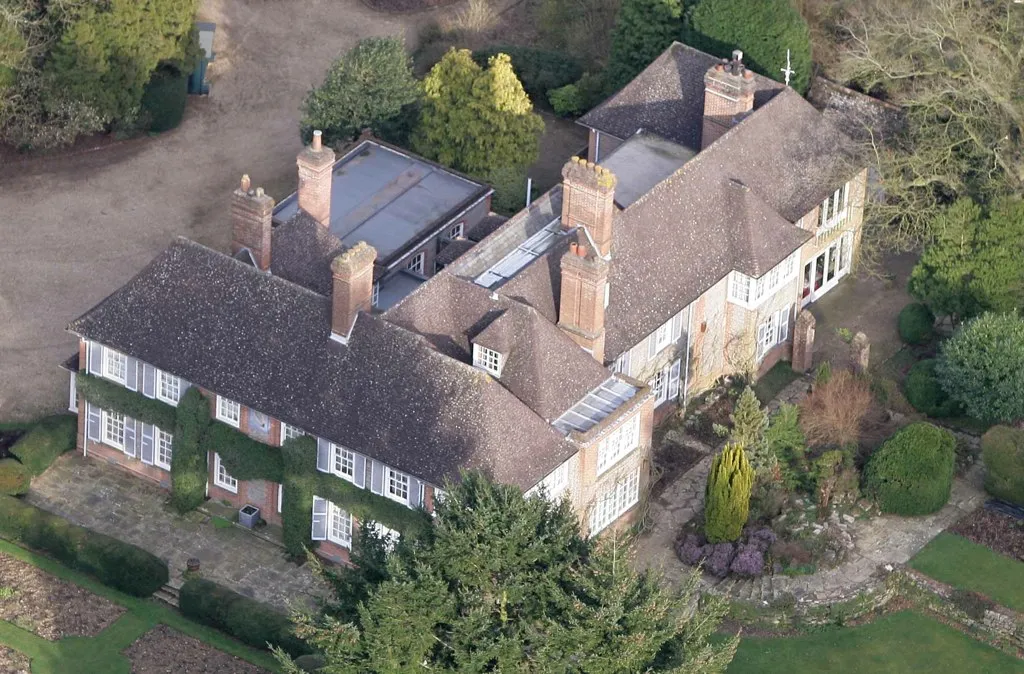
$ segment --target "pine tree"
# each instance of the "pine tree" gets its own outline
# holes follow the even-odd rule
[[[692,613],[699,577],[692,574],[676,589],[668,589],[655,575],[635,572],[624,541],[610,534],[595,540],[581,536],[577,517],[567,502],[552,503],[541,497],[525,497],[518,489],[496,485],[475,473],[448,487],[445,501],[439,504],[433,535],[413,543],[400,542],[388,557],[385,577],[374,582],[347,624],[330,615],[297,617],[295,632],[325,656],[325,671],[395,673],[413,671],[469,672],[572,672],[603,674],[682,671],[695,674],[723,673],[735,650],[737,638],[709,643],[725,612],[721,602],[701,603]],[[298,674],[299,669],[279,652],[286,673]],[[359,568],[342,570],[340,574],[362,574]]]
[[[752,387],[747,386],[738,398],[734,411],[730,417],[733,427],[730,436],[730,441],[745,448],[749,459],[756,470],[767,467],[768,458],[765,454],[764,435],[768,425],[768,415],[761,407],[758,399]]]
[[[492,171],[510,167],[524,168],[536,160],[544,125],[539,115],[533,112],[530,100],[514,72],[509,57],[503,53],[491,57],[485,69],[474,63],[470,51],[452,49],[433,67],[423,82],[425,97],[418,126],[413,134],[413,146],[416,151],[447,166],[485,180]]]
[[[610,90],[618,90],[634,78],[678,38],[682,27],[682,0],[623,0],[618,13],[612,37],[611,51],[607,73],[607,84]]]
[[[321,86],[310,91],[303,104],[303,117],[299,127],[304,143],[309,143],[313,129],[322,129],[324,142],[332,145],[349,141],[365,128],[370,128],[379,134],[382,127],[399,116],[404,107],[415,103],[420,97],[419,85],[413,74],[411,60],[401,39],[390,37],[369,37],[361,40],[331,66]]]
[[[754,472],[747,458],[744,448],[737,444],[729,444],[714,458],[708,477],[705,499],[705,534],[709,542],[713,543],[734,541],[738,539],[747,520],[749,513],[750,497],[754,479]]]

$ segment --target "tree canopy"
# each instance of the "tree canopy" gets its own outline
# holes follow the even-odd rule
[[[682,0],[624,0],[621,4],[611,39],[611,52],[606,73],[607,86],[611,90],[617,90],[629,82],[653,61],[679,36],[682,29]]]
[[[965,197],[937,215],[930,227],[934,239],[925,249],[910,278],[909,291],[939,315],[951,316],[956,321],[976,316],[985,311],[1003,312],[1024,307],[1024,201],[1017,199],[1000,199],[989,212]]]
[[[810,33],[807,23],[789,0],[701,0],[687,11],[684,41],[696,48],[727,59],[735,48],[744,52],[744,62],[753,70],[777,81],[785,81],[781,69],[787,65],[787,51],[789,49],[791,68],[795,71],[789,83],[796,91],[803,93],[809,85],[812,67]]]
[[[356,45],[333,63],[320,86],[311,90],[304,101],[300,133],[305,144],[310,141],[314,129],[322,129],[325,143],[332,145],[349,141],[365,128],[370,128],[379,133],[385,124],[399,116],[405,106],[415,103],[420,98],[420,87],[412,72],[412,62],[401,39],[392,37],[370,37],[361,39]]]
[[[452,49],[434,66],[423,81],[425,97],[418,127],[413,135],[413,150],[445,165],[485,180],[492,170],[508,167],[524,168],[535,161],[538,153],[539,137],[545,127],[540,116],[533,112],[532,105],[514,72],[508,55],[498,54],[489,58],[487,67],[483,68],[474,62],[470,51]]]
[[[567,502],[553,503],[540,496],[524,497],[518,489],[496,485],[477,475],[465,475],[460,484],[448,486],[446,498],[438,504],[434,536],[414,543],[399,542],[392,554],[382,552],[382,541],[363,526],[357,568],[335,572],[336,606],[322,616],[297,615],[297,634],[323,653],[330,672],[398,672],[424,669],[449,672],[556,672],[633,673],[638,671],[703,673],[724,671],[735,650],[737,638],[710,645],[707,640],[719,623],[725,607],[716,599],[700,605],[692,616],[687,610],[696,590],[697,575],[690,576],[677,591],[666,588],[655,575],[633,571],[623,539],[607,535],[596,541],[582,537],[576,516]],[[298,668],[279,653],[287,672],[298,674]]]

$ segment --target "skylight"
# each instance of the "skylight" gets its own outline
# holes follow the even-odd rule
[[[486,288],[492,288],[509,279],[549,249],[559,237],[560,229],[560,218],[556,218],[542,229],[534,234],[490,268],[475,279],[475,283]]]
[[[566,435],[573,431],[585,432],[597,424],[635,395],[638,389],[612,376],[599,386],[587,394],[584,398],[558,418],[552,424]]]

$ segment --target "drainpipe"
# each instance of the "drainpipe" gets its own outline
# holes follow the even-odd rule
[[[682,403],[684,411],[686,406],[688,389],[688,378],[690,357],[692,338],[692,315],[693,303],[686,308],[688,313],[687,324],[687,337],[686,352],[684,370],[684,380],[682,392]]]

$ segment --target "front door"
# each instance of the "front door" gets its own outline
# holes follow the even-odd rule
[[[837,285],[840,279],[849,272],[851,263],[852,233],[847,232],[833,242],[813,259],[805,264],[803,272],[802,299],[801,306],[805,306],[819,298]]]

